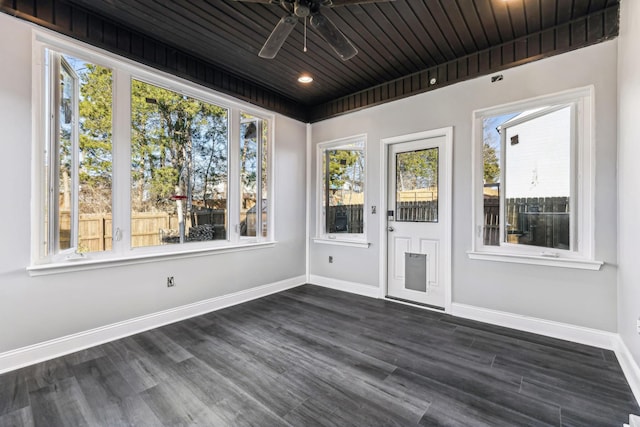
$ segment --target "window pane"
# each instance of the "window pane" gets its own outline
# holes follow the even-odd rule
[[[325,218],[325,232],[330,234],[339,233],[359,234],[363,233],[364,196],[364,156],[363,143],[354,143],[347,146],[324,150],[323,155],[323,172],[324,179],[323,194]]]
[[[267,227],[269,214],[267,210],[268,190],[269,141],[268,138],[269,132],[268,125],[268,121],[262,119],[262,138],[261,161],[261,197],[263,205],[262,208],[262,237],[268,237],[268,231]]]
[[[500,125],[516,115],[514,114],[507,114],[483,119],[483,173],[484,223],[484,245],[500,245],[500,176],[501,172],[500,167],[501,146]]]
[[[411,222],[438,222],[438,147],[417,151],[398,153],[396,157],[396,221]]]
[[[505,215],[506,221],[504,241],[511,243],[561,249],[570,249],[570,220],[569,207],[571,188],[571,107],[566,107],[547,113],[533,111],[523,112],[504,124],[505,145]]]
[[[75,247],[78,252],[97,252],[111,249],[112,163],[112,70],[66,55],[60,55],[60,80],[58,114],[58,128],[59,134],[57,143],[58,195],[58,248],[62,250]]]
[[[228,113],[226,109],[159,87],[133,79],[131,104],[132,124],[131,161],[132,165],[131,222],[131,247],[139,247],[199,241],[227,239],[227,201]]]
[[[267,180],[268,168],[268,124],[266,120],[243,113],[241,114],[240,143],[241,198],[240,203],[240,236],[251,236],[255,237],[258,229],[262,229],[260,235],[267,236],[267,195],[268,184]],[[261,215],[256,214],[261,211]]]

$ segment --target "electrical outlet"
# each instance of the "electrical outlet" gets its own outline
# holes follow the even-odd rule
[[[169,276],[168,278],[167,276],[167,287],[174,287],[175,285],[175,281],[173,276]]]
[[[333,256],[329,256],[328,262],[331,263],[333,263]]]
[[[640,335],[640,318],[638,318],[637,323],[637,331]]]

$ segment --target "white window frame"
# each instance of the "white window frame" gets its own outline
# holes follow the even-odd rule
[[[31,264],[26,268],[32,276],[144,262],[157,258],[177,258],[252,249],[275,245],[274,217],[274,163],[275,117],[273,113],[213,91],[193,83],[88,45],[44,30],[33,29],[33,90],[32,95],[33,115],[32,200],[31,219],[32,239]],[[131,102],[131,83],[134,79],[165,88],[190,97],[228,109],[228,154],[227,239],[201,242],[132,248],[129,231],[131,226],[130,211]],[[47,152],[51,149],[45,146],[53,139],[50,117],[46,117],[51,78],[45,70],[47,50],[70,55],[111,69],[113,73],[113,173],[112,192],[113,243],[111,251],[78,254],[73,249],[45,255],[45,245],[49,244],[51,236],[45,236],[45,223],[48,197],[47,172],[43,166],[50,163]],[[267,237],[258,232],[256,237],[240,236],[239,229],[240,119],[240,111],[267,121],[269,127],[267,193]]]
[[[594,86],[588,86],[526,100],[474,111],[473,116],[472,171],[472,250],[467,252],[470,259],[529,264],[595,270],[600,269],[604,262],[595,260],[595,130],[595,111]],[[503,242],[503,220],[500,226],[500,246],[484,245],[483,146],[483,119],[494,116],[559,105],[571,106],[573,123],[572,129],[571,154],[570,236],[571,248],[567,250],[525,245],[519,245]],[[504,146],[500,158],[501,182],[505,172]],[[503,216],[504,196],[501,191],[501,217]]]
[[[316,204],[317,208],[316,213],[316,237],[313,239],[315,243],[360,247],[369,247],[370,244],[367,239],[368,174],[367,147],[367,134],[361,134],[334,140],[318,143],[316,150]],[[364,172],[365,176],[364,183],[363,222],[363,233],[327,233],[323,191],[325,183],[325,172],[323,166],[323,162],[326,151],[346,146],[355,143],[362,143],[362,149],[364,160]]]
[[[239,230],[240,224],[238,224],[238,234],[241,241],[246,242],[251,242],[252,240],[265,241],[269,240],[272,233],[272,227],[268,225],[273,222],[270,211],[270,199],[273,194],[269,185],[272,180],[273,175],[271,166],[272,158],[273,127],[274,121],[265,119],[263,116],[256,115],[246,109],[242,109],[237,113],[241,116],[242,113],[247,114],[253,117],[247,121],[255,121],[257,129],[257,138],[256,142],[257,150],[256,156],[257,160],[257,168],[256,173],[258,178],[262,178],[262,162],[261,162],[263,151],[262,126],[261,121],[266,120],[269,133],[267,144],[269,146],[268,159],[268,170],[271,174],[267,176],[267,202],[265,207],[263,202],[262,183],[257,180],[256,185],[256,236],[241,236]],[[264,208],[266,212],[267,236],[263,236],[264,221],[261,213]],[[238,219],[240,214],[241,195],[239,193],[238,198]],[[238,140],[238,168],[241,169],[239,150],[240,152],[239,138]],[[240,182],[238,182],[238,192],[242,191]],[[243,120],[239,118],[240,122]]]

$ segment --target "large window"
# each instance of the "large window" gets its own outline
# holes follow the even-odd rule
[[[213,240],[226,240],[227,197],[228,109],[151,84],[133,79],[131,94],[131,246],[136,247]]]
[[[365,136],[360,136],[343,140],[319,144],[318,149],[318,206],[320,206],[318,229],[318,237],[335,240],[365,240],[365,220],[364,216],[365,196]]]
[[[475,112],[475,158],[480,167],[476,169],[475,179],[477,188],[474,240],[476,252],[518,257],[529,262],[536,258],[544,260],[593,260],[592,186],[591,89],[582,89],[561,94],[515,104]]]
[[[37,223],[38,249],[34,251],[34,263],[39,264],[69,260],[122,258],[212,249],[263,242],[271,238],[268,203],[271,168],[270,157],[273,129],[270,116],[249,109],[194,85],[180,82],[110,56],[72,44],[66,48],[57,40],[52,48],[47,42],[37,43],[37,49],[44,57],[40,71],[42,86],[41,131],[38,138],[42,148],[38,163],[36,192],[39,205]]]

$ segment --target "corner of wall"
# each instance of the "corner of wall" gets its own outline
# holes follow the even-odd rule
[[[307,283],[310,283],[310,257],[311,215],[310,211],[311,207],[311,168],[312,156],[311,152],[312,144],[312,124],[307,122],[306,127],[306,201],[305,199],[306,207],[306,216],[305,249],[305,274]]]

